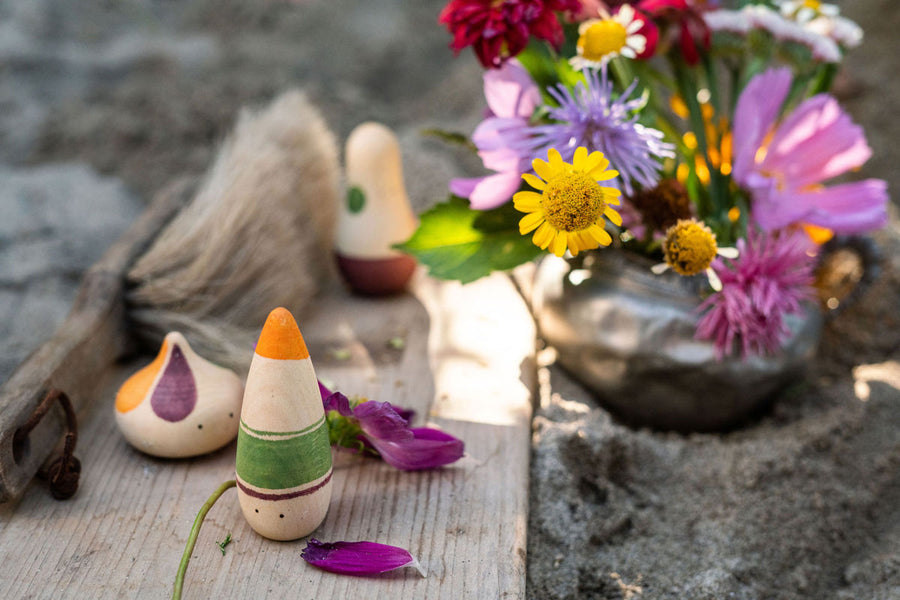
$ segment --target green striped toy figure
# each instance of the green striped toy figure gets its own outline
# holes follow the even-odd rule
[[[303,337],[291,313],[286,308],[277,308],[270,313],[259,337],[245,387],[236,455],[236,477],[239,500],[245,518],[258,534],[274,540],[291,540],[307,536],[321,524],[327,512],[331,496],[332,461],[327,425],[316,376]]]

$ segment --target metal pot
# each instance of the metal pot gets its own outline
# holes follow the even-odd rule
[[[558,352],[558,363],[596,394],[597,400],[627,424],[679,431],[716,431],[736,427],[768,407],[779,389],[802,377],[805,366],[815,354],[822,331],[822,314],[811,304],[803,315],[789,317],[787,323],[792,333],[777,356],[716,359],[712,343],[694,340],[702,291],[708,284],[703,276],[688,278],[672,273],[652,275],[648,258],[615,249],[606,249],[566,261],[551,255],[541,262],[536,273],[532,307],[542,336]]]

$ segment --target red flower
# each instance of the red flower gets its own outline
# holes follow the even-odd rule
[[[559,48],[563,40],[563,31],[554,11],[576,11],[579,7],[579,0],[451,0],[440,13],[439,22],[445,24],[454,37],[450,47],[457,53],[467,46],[472,46],[481,64],[487,68],[499,68],[504,61],[517,55],[527,46],[530,36],[545,40]]]
[[[687,63],[693,65],[698,63],[700,59],[698,46],[705,51],[709,50],[711,42],[711,33],[702,16],[700,10],[686,0],[642,0],[637,4],[637,8],[656,18],[677,23],[680,28],[680,45],[683,56]],[[697,6],[707,4],[702,2]],[[711,7],[716,3],[709,3]]]

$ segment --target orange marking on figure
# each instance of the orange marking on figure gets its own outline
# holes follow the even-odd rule
[[[158,374],[162,369],[167,356],[167,349],[168,343],[165,339],[158,354],[154,361],[136,373],[123,384],[116,397],[115,407],[118,412],[125,413],[137,407],[146,396]]]
[[[288,360],[304,359],[309,358],[309,353],[302,335],[296,322],[289,310],[279,307],[271,311],[262,330],[256,348],[256,353],[266,358]]]

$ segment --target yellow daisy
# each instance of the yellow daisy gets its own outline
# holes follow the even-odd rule
[[[537,191],[522,191],[513,195],[515,209],[528,214],[519,221],[520,234],[525,235],[534,231],[533,240],[534,244],[561,257],[568,249],[575,256],[581,251],[609,245],[613,239],[605,230],[605,217],[617,225],[621,225],[622,218],[610,205],[620,205],[620,190],[602,186],[597,182],[609,180],[619,175],[616,170],[607,170],[609,162],[600,151],[589,153],[585,147],[577,147],[571,164],[564,162],[558,150],[550,148],[547,162],[536,158],[531,164],[536,175],[523,174],[523,179]]]
[[[702,221],[692,218],[690,219],[680,219],[667,230],[663,246],[665,262],[654,266],[650,269],[655,273],[659,274],[671,269],[683,276],[692,276],[705,272],[714,291],[722,290],[722,283],[712,267],[713,260],[719,255],[728,258],[737,258],[738,252],[736,248],[718,246],[715,234]]]

